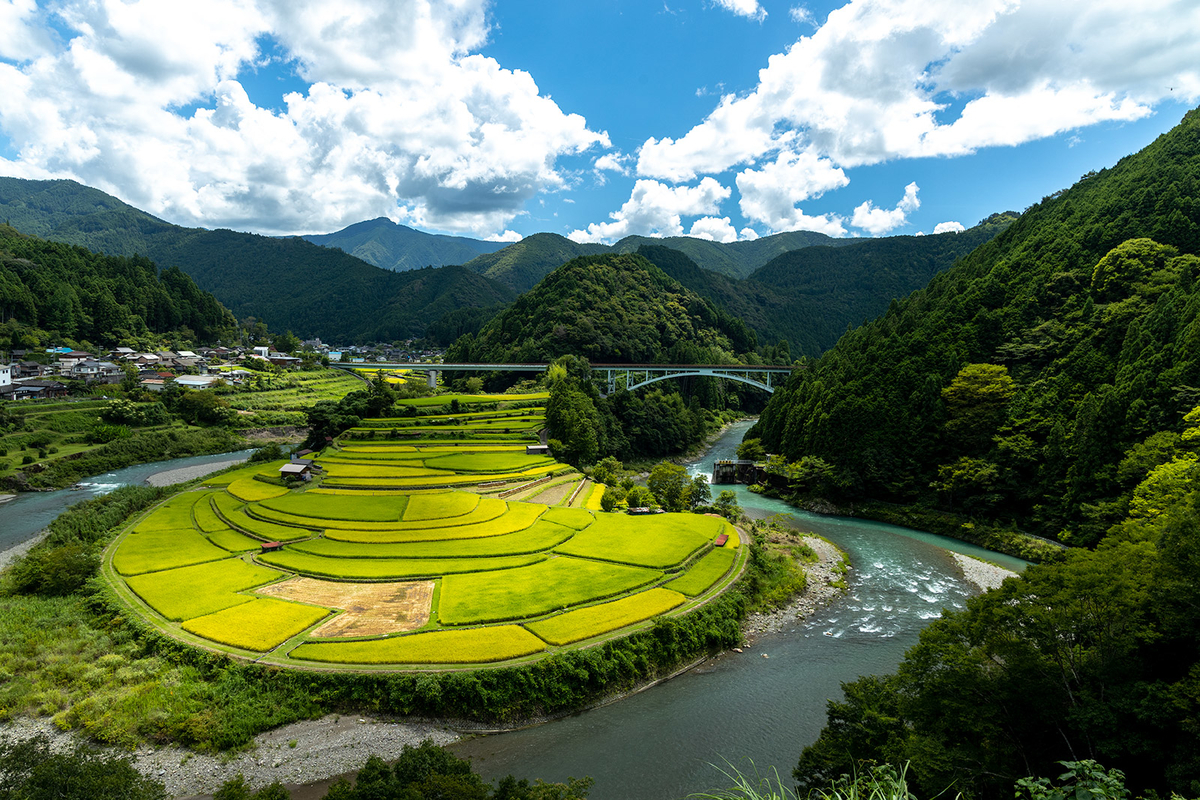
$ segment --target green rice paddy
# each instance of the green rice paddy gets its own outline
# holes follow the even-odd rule
[[[383,639],[337,643],[324,642],[302,644],[289,654],[294,660],[355,664],[453,664],[497,662],[532,655],[545,649],[544,642],[519,626],[507,625],[465,630],[438,631]]]
[[[602,488],[541,493],[560,484],[580,485],[578,473],[546,456],[530,454],[506,432],[518,424],[542,425],[543,408],[511,408],[546,396],[458,396],[458,413],[449,413],[450,395],[409,401],[419,415],[370,421],[375,439],[350,436],[312,457],[321,468],[313,482],[290,487],[277,484],[279,463],[250,465],[206,481],[209,490],[175,495],[142,517],[106,551],[105,574],[136,611],[165,633],[187,633],[186,640],[280,666],[324,664],[376,666],[488,664],[526,658],[562,647],[585,646],[666,613],[683,613],[729,583],[744,559],[735,536],[727,547],[714,548],[716,537],[731,529],[723,519],[685,514],[634,516],[598,512]],[[380,602],[380,615],[367,639],[355,614],[370,614]],[[256,592],[263,586],[293,576],[300,578],[272,588],[270,598]],[[387,439],[389,426],[404,427],[404,440]],[[264,552],[265,542],[282,542],[279,548]],[[406,598],[401,606],[388,606],[391,597]],[[527,501],[540,495],[554,506]]]
[[[542,620],[525,624],[527,628],[550,644],[562,646],[597,636],[661,615],[682,604],[686,599],[680,593],[661,588],[657,588],[602,604],[572,611]]]
[[[269,598],[259,598],[211,614],[186,621],[181,626],[184,630],[206,639],[233,647],[261,652],[269,650],[307,629],[330,614],[330,610]]]
[[[240,592],[274,581],[284,575],[280,572],[248,563],[240,559],[231,558],[223,561],[160,571],[128,578],[124,581],[144,602],[168,620],[183,621],[206,615],[255,599]]]
[[[330,558],[296,551],[263,554],[260,560],[264,563],[302,575],[347,580],[379,581],[384,580],[409,580],[419,578],[434,578],[449,574],[508,570],[533,564],[546,559],[542,554],[488,558],[462,558],[456,559],[440,558]]]

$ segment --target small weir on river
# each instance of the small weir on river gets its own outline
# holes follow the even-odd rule
[[[691,793],[729,787],[719,770],[732,766],[769,776],[776,769],[786,783],[803,747],[813,742],[824,724],[827,699],[840,697],[840,684],[862,675],[891,672],[924,626],[946,609],[962,608],[971,592],[946,550],[984,557],[1011,569],[1022,569],[1025,563],[947,538],[863,520],[813,515],[750,492],[741,484],[732,485],[744,510],[753,517],[783,516],[788,524],[821,534],[848,553],[852,566],[847,594],[809,619],[759,639],[742,654],[724,653],[682,676],[614,704],[525,730],[475,739],[452,746],[457,755],[472,758],[478,771],[490,780],[509,774],[552,781],[589,775],[597,780],[590,795],[595,800],[675,800]],[[749,421],[734,425],[704,456],[688,466],[691,474],[708,474],[715,460],[732,460]]]

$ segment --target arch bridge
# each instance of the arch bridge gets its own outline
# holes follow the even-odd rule
[[[771,394],[798,366],[753,365],[625,364],[592,364],[591,368],[595,376],[603,375],[603,384],[608,395],[616,391],[619,382],[623,381],[628,391],[633,391],[663,380],[686,377],[709,377],[722,378],[748,384]],[[445,371],[484,372],[546,372],[550,363],[535,363],[513,364],[389,362],[360,362],[356,363],[334,363],[329,366],[345,369],[409,370],[426,372],[430,387],[436,387],[438,374]]]

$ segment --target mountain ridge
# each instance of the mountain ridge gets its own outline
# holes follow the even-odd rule
[[[419,336],[442,315],[466,307],[492,307],[510,302],[516,295],[505,286],[458,266],[428,268],[397,272],[381,269],[335,248],[327,248],[296,237],[279,238],[222,229],[186,228],[161,220],[99,190],[71,181],[32,181],[0,177],[0,217],[7,218],[20,231],[111,255],[144,255],[162,267],[179,266],[202,289],[209,291],[238,317],[256,316],[274,330],[291,330],[299,335],[344,341],[387,340]]]
[[[428,233],[396,223],[384,216],[352,224],[336,232],[324,234],[304,234],[299,237],[321,246],[336,248],[376,266],[393,271],[404,271],[429,266],[461,265],[474,258],[504,248],[506,243],[485,241],[472,238]]]

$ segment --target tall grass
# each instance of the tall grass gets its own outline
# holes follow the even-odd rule
[[[832,782],[828,788],[815,790],[808,795],[808,800],[917,800],[909,790],[906,776],[908,765],[904,765],[898,770],[890,764],[870,765],[866,773],[852,775],[844,775]],[[688,797],[704,800],[799,800],[800,795],[792,787],[785,786],[776,769],[767,777],[760,777],[750,761],[753,774],[747,775],[731,765],[728,770],[717,768],[731,783],[730,788],[713,793],[696,793]]]

